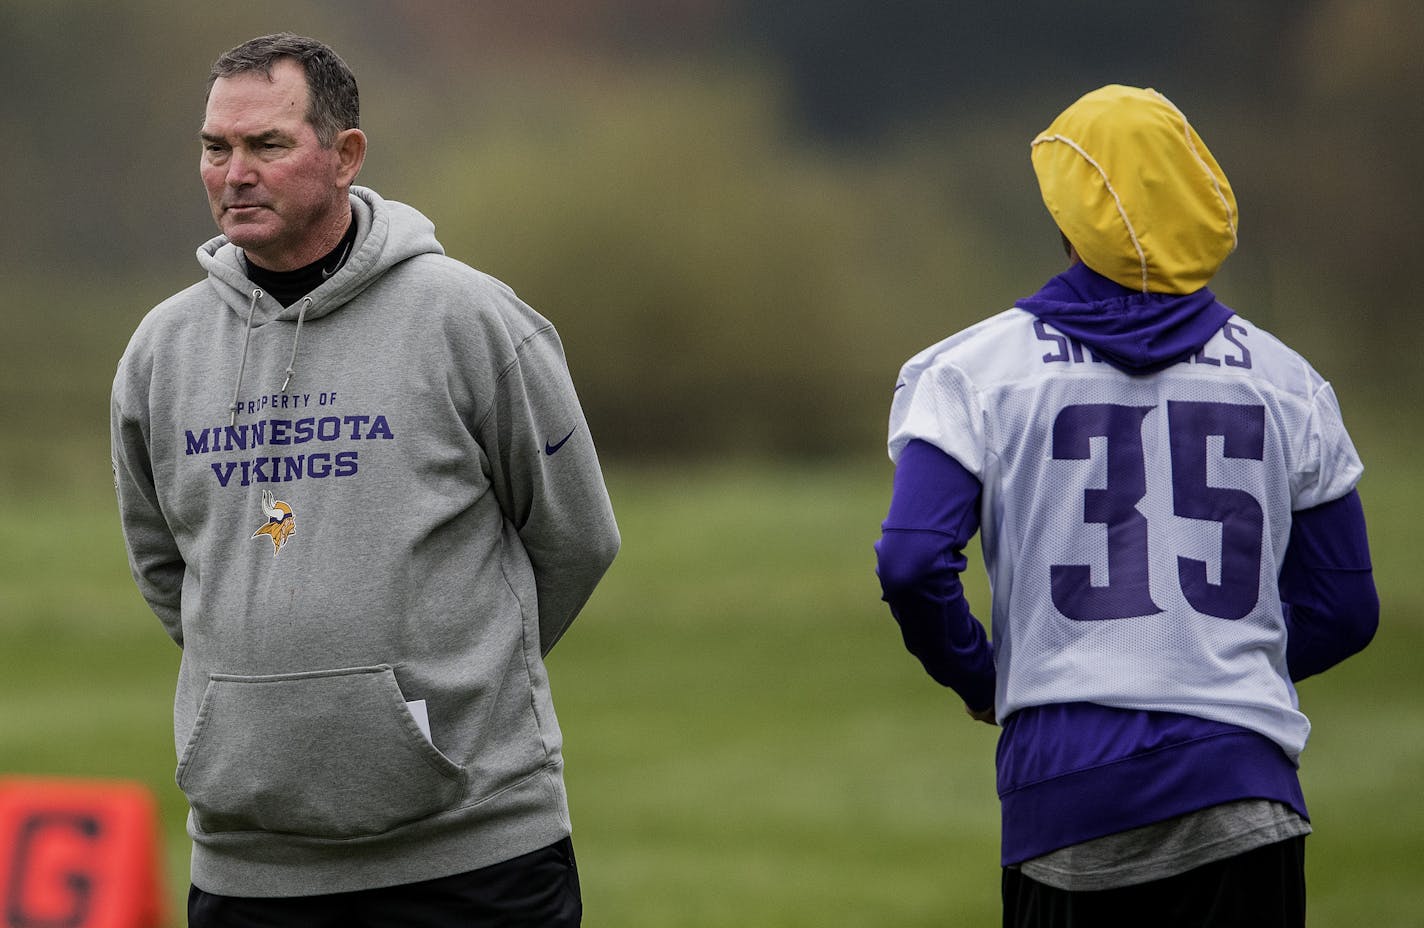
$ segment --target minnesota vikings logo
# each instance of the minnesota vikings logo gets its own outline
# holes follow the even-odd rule
[[[292,508],[284,501],[275,500],[273,492],[264,490],[261,499],[261,508],[268,518],[267,522],[255,531],[251,537],[255,539],[261,536],[267,536],[274,545],[274,558],[296,530]]]

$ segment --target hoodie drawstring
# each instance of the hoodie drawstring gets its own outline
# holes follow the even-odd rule
[[[263,294],[262,289],[253,289],[246,321],[243,345],[232,401],[228,407],[230,415],[229,426],[234,426],[249,347],[256,304]],[[311,297],[302,299],[297,319],[291,355],[280,392],[285,393],[294,374],[301,330],[306,311],[313,303]]]
[[[235,425],[235,420],[247,356],[256,304],[263,294],[262,289],[253,289],[246,321],[243,345],[232,401],[229,406],[230,416],[229,426]]]
[[[295,372],[295,364],[302,325],[305,313],[313,301],[309,296],[301,300],[301,306],[298,314],[291,355],[284,380],[280,392],[285,394],[288,386]]]

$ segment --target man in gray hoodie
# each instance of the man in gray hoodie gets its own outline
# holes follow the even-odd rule
[[[446,256],[423,214],[353,184],[365,154],[355,79],[336,53],[316,40],[282,34],[253,39],[218,58],[209,80],[200,169],[220,234],[197,252],[208,277],[150,311],[117,366],[111,406],[113,464],[124,536],[138,588],[182,651],[175,703],[176,779],[191,803],[190,925],[577,925],[582,913],[562,771],[561,740],[543,659],[579,612],[618,551],[619,537],[593,445],[554,328],[498,281]]]

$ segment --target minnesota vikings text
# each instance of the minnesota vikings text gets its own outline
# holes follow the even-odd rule
[[[315,442],[390,440],[395,438],[386,417],[379,415],[345,415],[295,419],[270,419],[229,426],[216,426],[195,431],[185,430],[186,456],[252,450],[274,446],[300,446]],[[243,487],[256,483],[281,483],[308,478],[347,477],[358,473],[358,450],[305,451],[301,453],[260,456],[242,460],[213,462],[209,465],[220,485],[225,487],[235,480]]]

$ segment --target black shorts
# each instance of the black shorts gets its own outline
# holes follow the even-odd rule
[[[575,928],[581,924],[582,908],[581,895],[571,840],[566,838],[548,847],[498,864],[449,877],[384,888],[326,895],[280,898],[222,897],[191,887],[188,901],[188,928],[406,928]]]
[[[1164,928],[1301,928],[1305,925],[1304,835],[1218,861],[1168,878],[1115,889],[1076,892],[1057,889],[1032,880],[1013,867],[1003,870],[1004,928],[1105,928],[1150,926]]]

